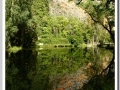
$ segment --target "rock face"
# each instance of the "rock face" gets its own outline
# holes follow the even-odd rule
[[[90,17],[86,14],[88,13],[84,13],[86,12],[81,8],[77,6],[76,5],[74,1],[62,0],[50,0],[49,7],[50,15],[57,16],[62,15],[67,17],[70,16],[78,18],[81,22],[86,23],[87,21],[87,24],[90,20]]]

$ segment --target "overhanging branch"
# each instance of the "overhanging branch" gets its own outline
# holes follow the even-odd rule
[[[90,16],[93,21],[99,24],[110,33],[110,31],[104,24],[99,21],[94,19],[92,15],[86,10],[85,10],[89,16]]]

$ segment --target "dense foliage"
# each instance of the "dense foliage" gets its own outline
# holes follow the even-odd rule
[[[114,8],[115,3],[114,0],[101,0],[99,1],[95,0],[97,1],[90,0],[85,1],[87,2],[83,2],[78,5],[83,8],[86,12],[88,15],[89,13],[89,15],[94,22],[95,23],[96,23],[103,27],[104,29],[105,30],[109,33],[112,40],[114,43],[114,33],[115,29],[114,31],[115,23],[114,25],[115,21],[115,14],[114,16],[115,12],[115,6]]]
[[[81,23],[75,18],[69,17],[71,18],[66,18],[63,16],[55,16],[57,17],[53,17],[47,18],[46,16],[46,20],[44,17],[44,22],[45,24],[42,28],[41,26],[41,30],[38,30],[38,34],[40,35],[38,35],[40,39],[39,42],[50,44],[64,44],[68,43],[66,44],[70,43],[76,45],[78,45],[86,42],[87,44],[87,40],[91,40],[93,33],[93,28],[87,26]]]
[[[47,0],[33,0],[35,1],[29,0],[28,1],[22,0],[24,1],[17,0],[19,1],[11,0],[7,0],[6,3],[6,48],[8,48],[12,46],[21,46],[24,48],[31,48],[29,47],[35,46],[36,43],[55,44],[72,44],[76,46],[77,46],[84,43],[98,43],[111,42],[111,38],[109,37],[114,37],[114,31],[112,30],[114,26],[114,22],[113,18],[114,18],[112,15],[112,21],[109,21],[109,24],[108,22],[106,27],[104,24],[104,18],[108,20],[108,17],[114,13],[114,9],[109,7],[103,7],[105,3],[105,2],[99,3],[101,4],[91,3],[93,2],[89,0],[87,3],[83,3],[82,6],[95,22],[98,22],[98,24],[96,24],[94,23],[92,27],[83,23],[82,23],[77,19],[73,17],[57,16],[53,16],[49,15],[49,1]],[[106,29],[110,34],[110,35],[103,30],[104,29]],[[101,25],[105,28],[102,28],[98,25]]]
[[[91,40],[93,33],[93,28],[90,27],[81,23],[79,20],[73,17],[57,16],[53,16],[49,15],[49,9],[48,4],[49,2],[47,0],[43,2],[42,0],[40,1],[36,1],[38,0],[34,1],[33,2],[32,9],[33,17],[35,18],[36,26],[37,26],[36,30],[38,38],[38,39],[37,43],[54,44],[73,44],[77,46],[78,45],[83,43],[87,43],[87,41],[91,42],[93,40]]]
[[[21,46],[27,48],[33,46],[34,46],[34,44],[36,40],[37,34],[36,36],[35,27],[36,29],[35,25],[34,20],[33,21],[31,10],[32,0],[21,0],[23,1],[19,0],[7,0],[6,3],[6,46],[7,48],[11,46]]]

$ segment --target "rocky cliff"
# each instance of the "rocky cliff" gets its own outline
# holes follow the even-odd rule
[[[62,15],[67,17],[70,16],[78,18],[81,22],[86,23],[87,23],[91,22],[90,18],[84,10],[76,5],[74,1],[62,0],[50,0],[49,7],[50,15],[52,15],[57,16]]]

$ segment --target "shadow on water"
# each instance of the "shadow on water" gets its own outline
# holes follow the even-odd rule
[[[35,67],[37,59],[37,52],[33,50],[20,50],[22,51],[18,51],[16,54],[12,53],[6,53],[6,90],[30,90],[30,86],[31,80],[30,78],[35,74],[36,67]]]
[[[16,53],[12,53],[6,54],[6,90],[81,90],[113,90],[107,88],[110,85],[103,81],[106,80],[112,84],[111,82],[113,81],[114,77],[112,73],[107,69],[110,69],[111,65],[107,68],[107,67],[111,60],[113,55],[111,51],[111,50],[102,49],[98,48],[83,48],[85,49],[79,48],[53,48],[49,49],[44,49],[39,51],[31,50],[22,50]],[[94,82],[98,79],[96,79],[97,77],[102,83],[98,84],[100,83]],[[97,85],[101,85],[107,89],[102,89]],[[96,86],[100,89],[96,89],[90,88]],[[109,79],[112,81],[109,81],[108,78],[109,77],[113,78],[113,79]],[[114,88],[114,85],[111,85],[110,88]],[[98,75],[95,79],[94,80],[93,76],[95,76]],[[107,72],[107,74],[103,72],[108,71]],[[101,71],[102,72],[101,77],[100,75]],[[106,86],[104,85],[107,84]]]
[[[114,50],[113,52],[113,56],[110,62],[105,69],[104,69],[98,74],[97,74],[90,78],[90,80],[85,84],[84,84],[82,88],[78,90],[115,90],[115,67],[114,58],[115,60],[114,55]]]

